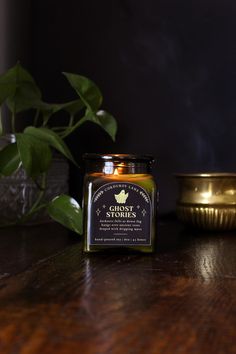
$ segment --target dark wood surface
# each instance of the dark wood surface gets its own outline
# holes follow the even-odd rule
[[[201,233],[185,230],[177,222],[161,221],[158,227],[158,249],[154,255],[126,254],[110,254],[84,255],[79,237],[70,234],[64,229],[57,225],[0,230],[0,354],[73,353],[90,354],[119,354],[200,353],[236,353],[236,233]]]

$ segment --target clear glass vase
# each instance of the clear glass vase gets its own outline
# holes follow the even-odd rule
[[[19,168],[15,173],[10,176],[0,178],[0,225],[12,223],[23,217],[31,208],[38,196],[39,190],[34,181],[27,176],[23,168]],[[68,189],[69,167],[67,160],[58,155],[53,158],[52,164],[47,176],[46,189],[45,195],[42,201],[44,203],[51,200],[55,197],[61,194],[68,194]],[[41,210],[32,216],[25,224],[40,224],[49,222],[51,220],[47,214],[46,210]],[[1,139],[0,144],[1,148],[8,143],[12,141],[14,137],[10,136],[5,139]]]

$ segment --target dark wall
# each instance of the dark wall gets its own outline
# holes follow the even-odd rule
[[[119,129],[115,145],[100,129],[91,125],[84,126],[69,142],[73,148],[75,156],[79,158],[84,151],[148,153],[156,156],[158,162],[154,172],[159,181],[161,196],[161,211],[166,212],[174,209],[176,194],[176,186],[172,173],[179,171],[235,171],[236,105],[236,2],[232,0],[198,0],[194,1],[154,0],[139,1],[131,0],[107,1],[69,0],[65,1],[41,0],[32,2],[33,71],[48,100],[58,100],[71,98],[72,92],[60,74],[61,71],[78,72],[91,78],[101,87],[105,98],[104,107],[117,117]],[[78,172],[73,171],[72,186],[75,193]]]
[[[0,72],[1,74],[16,63],[17,60],[21,60],[25,66],[30,68],[31,36],[31,0],[0,0]],[[3,113],[2,118],[5,131],[10,131],[10,120],[7,112],[3,106]]]

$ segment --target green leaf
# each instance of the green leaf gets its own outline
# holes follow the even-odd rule
[[[20,133],[16,135],[17,146],[20,156],[21,161],[23,166],[26,171],[27,175],[33,178],[35,178],[42,173],[48,170],[51,163],[52,157],[52,153],[48,143],[42,141],[36,137],[26,133]]]
[[[19,63],[18,63],[13,67],[11,68],[5,73],[0,76],[0,105],[10,96],[14,96],[19,82],[20,81],[32,82],[32,77],[23,69]]]
[[[7,176],[11,175],[14,172],[19,168],[21,160],[20,161],[20,156],[17,147],[17,143],[12,143],[14,144],[10,144],[3,148],[0,152],[0,174]]]
[[[0,107],[6,99],[11,95],[14,94],[15,90],[15,84],[11,82],[4,81],[4,79],[1,75],[0,78]]]
[[[48,207],[48,212],[51,218],[73,231],[81,235],[83,232],[83,215],[82,210],[76,200],[67,195],[62,195],[53,199],[50,203]]]
[[[61,153],[70,160],[76,165],[77,165],[69,149],[65,143],[59,135],[51,130],[47,128],[36,128],[31,126],[26,128],[24,132],[32,136],[37,138],[41,141],[51,145],[53,147]]]
[[[30,109],[34,109],[36,107],[40,106],[42,101],[41,101],[39,97],[35,97],[34,93],[33,92],[33,85],[25,83],[23,86],[18,86],[16,90],[15,89],[15,94],[8,97],[7,101],[7,105],[10,111],[16,113],[22,112]]]
[[[10,69],[4,74],[0,78],[0,105],[7,98],[7,105],[11,111],[17,113],[33,107],[33,101],[40,100],[41,96],[41,93],[32,76],[18,63],[14,67]]]
[[[113,141],[115,141],[116,134],[117,130],[117,123],[114,117],[109,113],[105,111],[101,110],[95,113],[89,110],[87,110],[86,114],[86,118],[90,121],[91,121],[99,125],[100,126],[109,134]]]
[[[93,111],[97,111],[101,105],[102,103],[102,95],[100,90],[94,82],[87,78],[83,76],[75,74],[69,73],[64,73],[66,72],[62,73],[65,75],[70,84],[75,90],[79,96],[86,106],[86,107],[91,109]]]

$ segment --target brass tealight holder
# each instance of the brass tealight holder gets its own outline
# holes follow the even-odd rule
[[[180,220],[189,225],[208,230],[227,230],[236,229],[236,173],[198,173],[194,174],[175,174],[179,184],[179,196],[177,202],[177,214]]]

